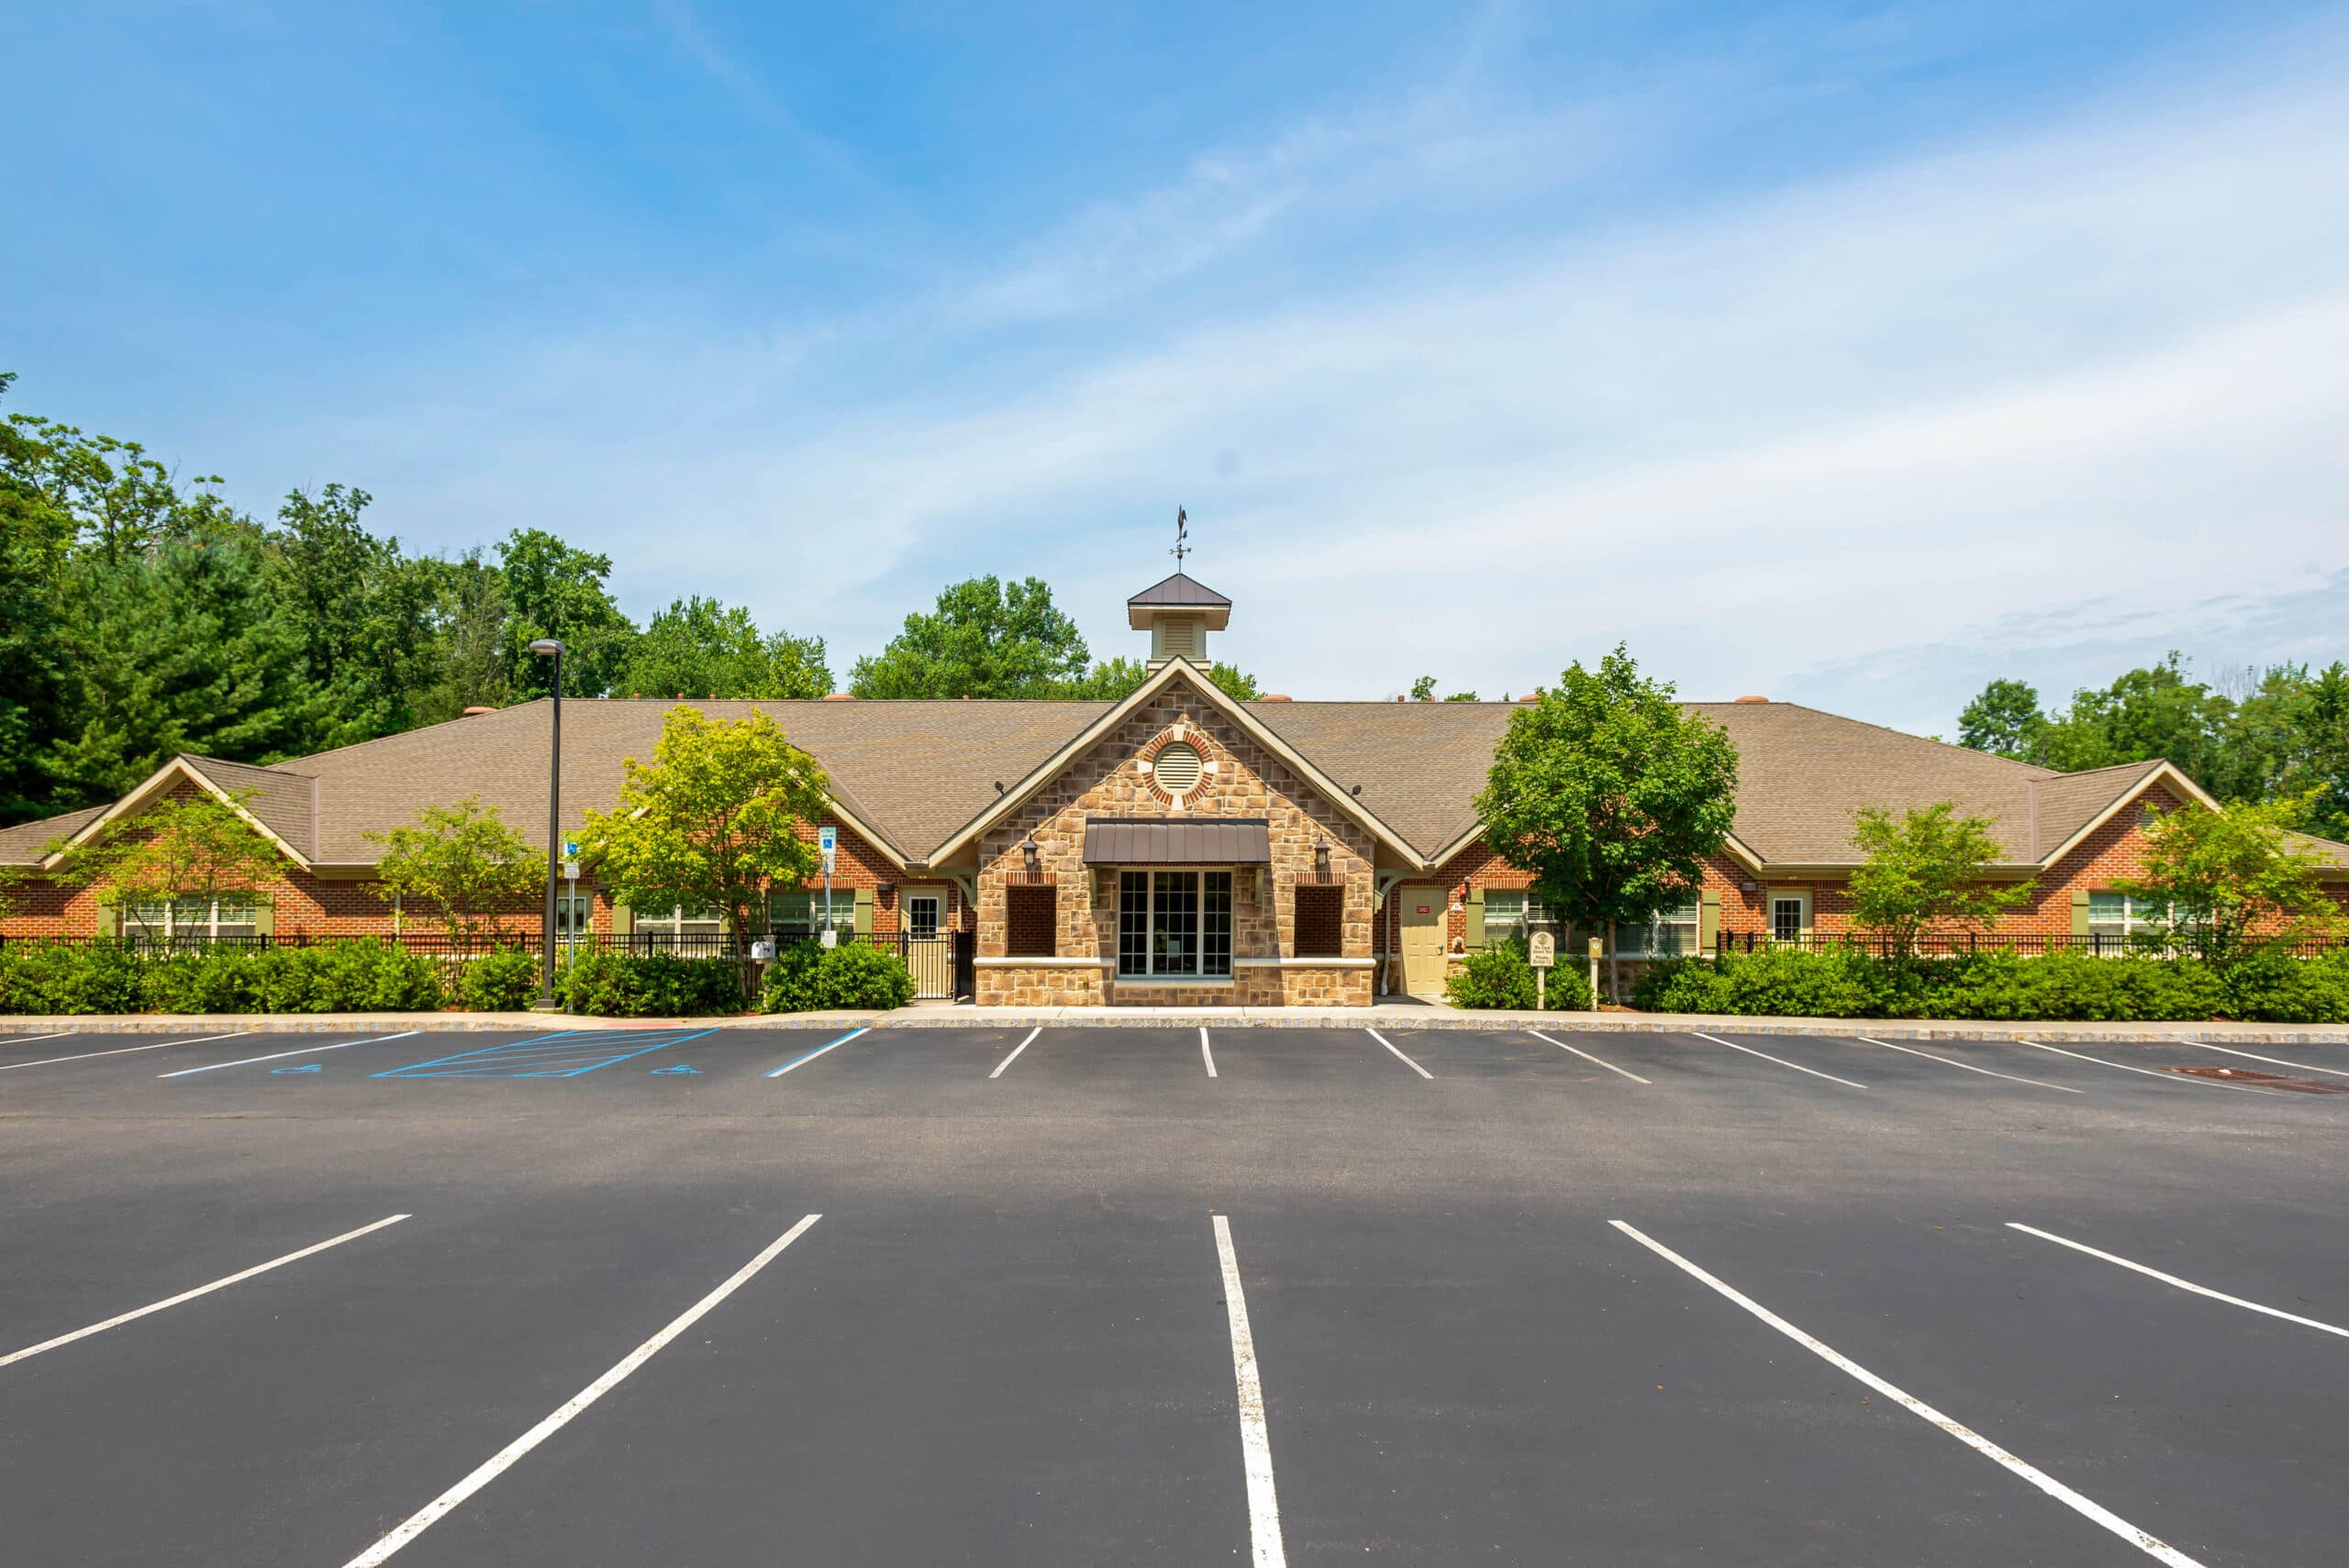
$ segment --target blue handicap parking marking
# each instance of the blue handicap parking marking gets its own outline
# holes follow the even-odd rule
[[[698,1069],[681,1063],[650,1070],[651,1075],[698,1075]]]
[[[322,1073],[323,1066],[319,1064],[306,1064],[302,1065],[276,1068],[272,1070],[273,1074],[305,1073]]]
[[[568,1078],[711,1034],[713,1029],[694,1030],[628,1029],[572,1030],[502,1043],[372,1074],[377,1078]]]

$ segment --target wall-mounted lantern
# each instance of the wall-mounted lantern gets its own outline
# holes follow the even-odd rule
[[[1041,876],[1041,851],[1031,838],[1022,845],[1022,854],[1024,870],[1030,878]]]
[[[1329,878],[1331,869],[1331,857],[1329,843],[1325,840],[1317,843],[1314,850],[1314,870],[1316,878],[1325,880]]]

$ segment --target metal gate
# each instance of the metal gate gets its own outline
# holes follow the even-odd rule
[[[956,995],[955,933],[942,932],[933,936],[916,937],[909,934],[901,938],[901,954],[915,981],[915,994],[918,999],[952,999]]]

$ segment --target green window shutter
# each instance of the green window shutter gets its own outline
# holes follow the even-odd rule
[[[874,890],[870,886],[854,889],[853,929],[860,934],[872,932],[874,914]]]
[[[1471,888],[1465,900],[1466,929],[1465,939],[1466,946],[1472,950],[1481,947],[1485,941],[1485,921],[1486,903],[1485,891],[1480,888]]]
[[[610,929],[614,936],[627,936],[633,933],[633,911],[629,906],[616,902],[612,906]]]
[[[1719,891],[1706,889],[1699,892],[1699,921],[1698,940],[1700,951],[1710,951],[1716,945],[1720,929],[1720,903]]]
[[[273,904],[262,902],[254,907],[253,917],[256,936],[266,939],[273,937]]]
[[[2071,934],[2076,937],[2084,937],[2089,934],[2090,895],[2087,889],[2075,889],[2071,894]]]
[[[100,906],[99,913],[98,929],[100,934],[111,938],[121,935],[121,912],[119,905]]]

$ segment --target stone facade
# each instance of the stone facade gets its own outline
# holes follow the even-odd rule
[[[1315,849],[1328,846],[1330,879],[1343,888],[1342,957],[1370,958],[1375,846],[1369,833],[1313,790],[1184,681],[1176,681],[1071,762],[1032,797],[981,838],[978,876],[978,999],[982,1005],[1026,1005],[1021,998],[1171,1006],[1284,1005],[1307,995],[1333,1004],[1367,1004],[1372,974],[1368,966],[1278,966],[1246,962],[1295,958],[1293,887],[1316,874]],[[1095,817],[1191,820],[1220,817],[1266,818],[1272,860],[1266,868],[1234,868],[1232,907],[1233,976],[1229,982],[1167,983],[1117,976],[1117,868],[1089,867],[1083,861],[1085,822]],[[1007,887],[1033,875],[1056,891],[1057,960],[1086,960],[1085,966],[1004,963]],[[1200,783],[1177,805],[1140,765],[1177,738],[1197,748],[1205,762]],[[1030,873],[1024,849],[1034,843],[1038,870]]]

